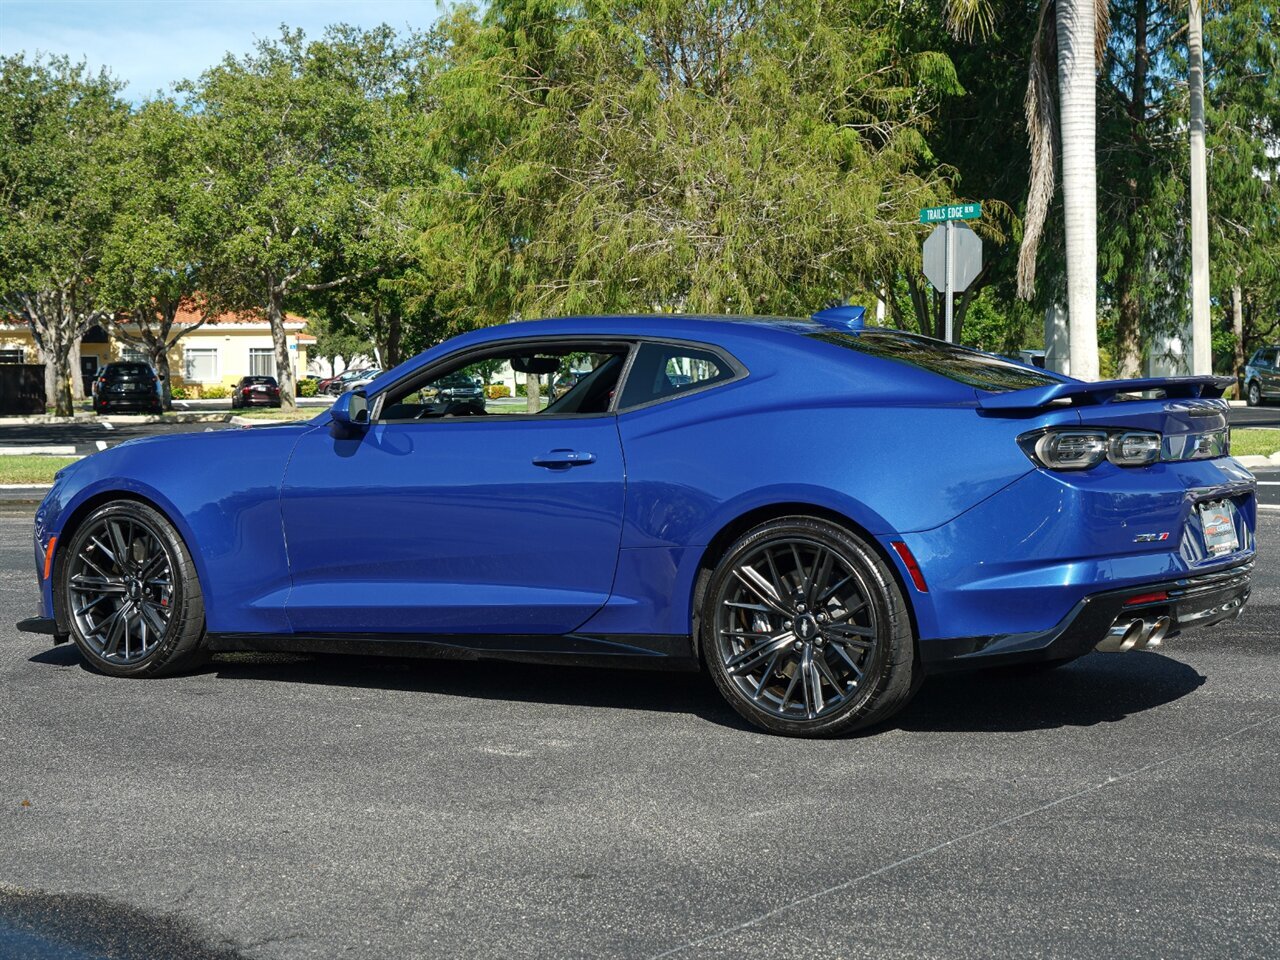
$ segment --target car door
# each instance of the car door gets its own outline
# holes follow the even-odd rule
[[[1277,363],[1279,350],[1275,348],[1266,348],[1262,353],[1262,363],[1259,368],[1260,388],[1265,397],[1274,398],[1280,395],[1280,373],[1277,369]]]
[[[621,445],[613,413],[593,415],[507,417],[475,416],[418,421],[376,422],[355,439],[335,439],[323,425],[302,436],[290,461],[281,490],[281,511],[293,583],[286,609],[294,631],[305,633],[364,633],[545,635],[569,633],[590,618],[608,599],[617,562],[623,514],[624,474]]]

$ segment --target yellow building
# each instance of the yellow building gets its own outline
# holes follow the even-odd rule
[[[230,386],[246,375],[276,376],[276,358],[270,328],[265,318],[244,314],[226,314],[187,333],[169,351],[169,361],[173,386]],[[106,363],[119,360],[148,359],[137,344],[124,339],[119,328],[134,329],[131,324],[108,324],[92,328],[82,341],[79,360],[86,393],[95,373]],[[21,363],[38,363],[39,359],[27,323],[0,320],[0,362]],[[295,380],[307,371],[307,347],[316,340],[305,332],[306,322],[302,317],[286,313],[285,329]],[[181,326],[192,327],[199,323],[200,316],[195,310],[183,307],[175,319],[175,329]]]

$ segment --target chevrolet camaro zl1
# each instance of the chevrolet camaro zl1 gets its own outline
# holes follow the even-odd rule
[[[132,440],[63,468],[35,517],[34,548],[42,611],[19,626],[73,641],[93,668],[118,676],[154,676],[180,669],[212,650],[362,652],[708,671],[727,701],[753,724],[788,735],[831,735],[881,722],[903,706],[927,672],[983,665],[1057,666],[1092,651],[1152,648],[1183,630],[1237,617],[1249,594],[1255,523],[1255,480],[1230,455],[1225,380],[1209,377],[1083,382],[914,334],[862,325],[860,308],[836,308],[807,319],[661,316],[585,317],[524,322],[469,332],[382,374],[306,423]],[[526,380],[584,373],[534,413],[527,402],[458,400],[441,387],[464,377],[482,382],[507,365]]]

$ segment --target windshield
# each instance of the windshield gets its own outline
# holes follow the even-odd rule
[[[855,333],[834,331],[806,334],[812,338],[861,353],[910,365],[967,385],[992,392],[1006,392],[1055,384],[1060,380],[1036,369],[1000,359],[966,348],[902,331],[868,330]]]

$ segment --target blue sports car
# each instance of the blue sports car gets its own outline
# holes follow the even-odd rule
[[[1237,617],[1248,597],[1254,552],[1255,482],[1230,455],[1224,379],[1205,377],[1087,383],[909,333],[862,325],[860,308],[835,308],[808,319],[659,316],[586,317],[525,322],[468,332],[384,373],[308,423],[127,441],[63,470],[35,516],[34,549],[43,610],[20,627],[74,642],[93,667],[118,676],[154,676],[183,668],[210,650],[329,651],[707,670],[729,703],[750,722],[785,735],[831,735],[878,723],[902,708],[928,672],[986,665],[1058,666],[1093,650],[1151,649],[1180,631]],[[542,409],[450,399],[440,385],[505,367],[546,384],[567,370],[588,371]]]

